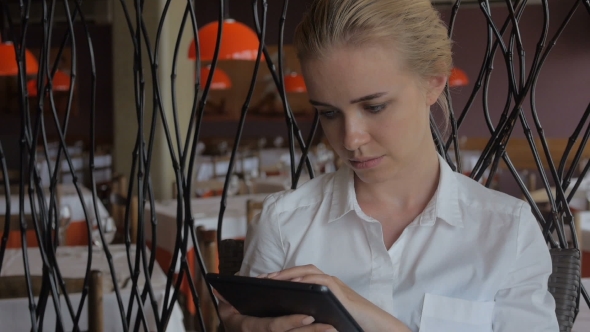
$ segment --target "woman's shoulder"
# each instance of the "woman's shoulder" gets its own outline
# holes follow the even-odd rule
[[[527,202],[523,200],[499,191],[492,189],[486,187],[480,183],[462,174],[456,173],[456,178],[459,188],[459,204],[465,209],[476,209],[478,213],[485,212],[491,212],[502,215],[520,217],[523,209],[524,208],[530,208]]]

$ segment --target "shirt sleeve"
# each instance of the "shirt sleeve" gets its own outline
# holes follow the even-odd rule
[[[285,261],[285,255],[282,242],[278,216],[275,210],[275,195],[270,195],[265,201],[261,213],[254,218],[248,227],[244,251],[244,258],[238,275],[255,277],[261,274],[279,271],[282,269]]]
[[[523,203],[520,214],[516,246],[515,259],[507,274],[504,284],[497,293],[495,299],[495,308],[493,330],[497,332],[521,331],[550,332],[559,331],[555,310],[555,301],[548,289],[548,279],[552,271],[551,257],[549,251],[536,220],[531,212],[528,204]]]

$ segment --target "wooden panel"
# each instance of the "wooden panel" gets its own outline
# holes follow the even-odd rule
[[[528,142],[525,138],[511,138],[508,144],[506,150],[514,166],[518,169],[537,169],[535,161]],[[547,141],[552,159],[557,168],[568,142],[568,138],[548,138]],[[487,138],[466,138],[461,141],[461,149],[466,150],[476,150],[483,151],[489,139]],[[548,169],[548,162],[539,139],[535,139],[536,146],[542,161],[545,169]],[[568,157],[566,166],[572,162],[581,140],[577,140],[573,148]],[[590,158],[590,146],[587,145],[582,154],[582,160]],[[501,162],[501,167],[506,168],[505,162]]]
[[[238,120],[243,104],[246,99],[254,70],[255,61],[222,61],[218,63],[218,67],[226,72],[232,81],[232,87],[227,90],[210,90],[205,113],[207,119]],[[283,107],[278,92],[271,75],[265,62],[261,62],[255,87],[250,105],[249,114],[254,116],[283,117]],[[309,103],[307,93],[288,93],[287,97],[293,113],[303,115],[313,115],[314,109]],[[284,45],[284,61],[285,73],[295,72],[302,73],[293,45]],[[278,65],[278,47],[270,45],[268,49],[274,63]],[[204,62],[203,66],[209,64]],[[205,81],[200,83],[204,85]]]

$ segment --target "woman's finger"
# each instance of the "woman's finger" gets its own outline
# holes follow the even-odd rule
[[[335,328],[330,325],[324,324],[313,324],[306,326],[302,327],[293,329],[288,332],[338,332]]]
[[[212,291],[215,297],[221,302],[229,303],[227,302],[229,301],[225,300],[225,299],[221,294],[217,292],[215,288],[212,288]]]
[[[296,267],[290,268],[280,271],[268,274],[267,278],[275,279],[280,280],[289,280],[294,279],[298,277],[302,277],[306,275],[313,274],[323,274],[323,272],[313,265],[309,264],[309,265],[298,266]]]
[[[291,279],[291,281],[304,283],[308,283],[322,285],[329,287],[331,287],[335,286],[334,278],[325,274],[310,274],[304,276]]]
[[[220,318],[225,319],[231,316],[239,313],[232,305],[226,302],[224,302],[220,301],[218,306]]]
[[[288,315],[290,316],[285,316],[273,318],[260,318],[245,316],[244,326],[246,326],[248,331],[278,331],[276,332],[290,331],[299,328],[311,325],[316,320],[312,317],[307,315]]]

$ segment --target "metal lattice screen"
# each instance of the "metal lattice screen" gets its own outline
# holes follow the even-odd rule
[[[123,330],[148,330],[147,312],[151,311],[158,331],[164,331],[169,323],[183,280],[187,280],[202,331],[206,328],[199,310],[202,306],[196,285],[197,275],[207,273],[195,233],[191,196],[198,144],[213,73],[218,63],[219,38],[209,77],[203,83],[197,74],[192,108],[183,111],[173,102],[169,113],[161,95],[163,77],[159,75],[162,22],[153,39],[147,31],[144,20],[145,10],[149,3],[142,1],[119,1],[114,4],[124,12],[128,27],[128,38],[133,47],[133,66],[127,69],[134,82],[134,99],[137,130],[128,178],[127,198],[136,193],[139,204],[134,207],[129,200],[125,210],[125,238],[127,266],[131,272],[131,296],[124,302],[119,288],[120,282],[103,229],[98,227],[100,243],[88,232],[88,257],[85,268],[84,286],[89,285],[93,250],[105,251],[112,281]],[[20,119],[20,172],[18,183],[11,183],[1,140],[0,151],[6,203],[5,220],[0,251],[0,273],[5,254],[10,230],[20,230],[22,248],[27,249],[26,230],[33,228],[41,257],[43,286],[38,298],[33,296],[27,250],[22,251],[28,290],[32,330],[41,330],[45,315],[54,310],[56,315],[55,331],[65,330],[64,319],[69,316],[78,331],[83,308],[88,296],[88,287],[84,288],[78,305],[73,305],[56,259],[61,215],[58,203],[58,167],[50,167],[50,183],[43,183],[34,161],[48,156],[47,126],[55,127],[59,138],[55,165],[66,163],[79,197],[83,199],[66,142],[77,77],[89,74],[92,84],[90,99],[82,101],[92,120],[88,124],[90,179],[94,209],[83,209],[88,229],[92,229],[92,219],[100,220],[96,182],[94,176],[96,82],[102,71],[94,65],[93,35],[83,28],[84,43],[76,43],[74,21],[86,27],[87,21],[79,1],[18,1],[18,13],[11,9],[7,0],[0,0],[3,11],[2,38],[13,42],[19,72],[15,75]],[[481,56],[481,67],[467,104],[459,110],[450,99],[451,129],[447,138],[443,135],[433,119],[431,128],[440,154],[458,171],[462,171],[459,138],[464,121],[476,102],[482,102],[489,139],[477,163],[470,172],[472,179],[481,180],[486,175],[488,187],[502,161],[529,202],[550,248],[578,248],[575,226],[569,204],[590,166],[585,160],[576,183],[570,183],[583,160],[581,156],[590,135],[590,107],[578,111],[579,123],[571,132],[569,143],[559,160],[553,160],[544,132],[549,123],[543,125],[537,113],[535,93],[544,65],[560,37],[567,32],[568,24],[576,11],[590,11],[590,1],[572,0],[570,9],[563,21],[551,21],[554,32],[549,34],[551,12],[548,0],[541,1],[544,18],[540,21],[536,53],[525,55],[520,30],[521,18],[531,6],[523,1],[478,1],[478,16],[487,23],[485,52]],[[223,194],[220,199],[217,239],[220,243],[230,178],[235,168],[239,144],[251,104],[251,98],[260,67],[267,66],[281,98],[290,152],[291,187],[295,187],[304,168],[313,177],[313,166],[307,156],[319,120],[315,116],[310,136],[304,137],[289,105],[284,85],[283,43],[285,22],[289,19],[289,8],[298,4],[284,0],[281,17],[269,17],[267,1],[251,1],[252,14],[260,43],[248,94],[244,100],[233,144]],[[171,262],[180,261],[180,271],[175,271],[174,265],[164,267],[167,279],[164,300],[159,303],[156,299],[150,282],[155,264],[155,252],[146,250],[146,241],[156,246],[158,239],[157,231],[146,237],[147,222],[137,224],[137,246],[132,245],[130,214],[137,213],[140,221],[148,220],[154,230],[158,221],[155,214],[146,215],[146,205],[155,206],[151,164],[157,127],[163,132],[175,173],[177,201],[177,235]],[[550,213],[544,213],[538,208],[506,149],[515,130],[523,130],[543,185],[549,198]],[[172,61],[171,86],[174,101],[177,59],[185,53],[178,47],[183,31],[189,30],[198,45],[198,30],[205,22],[197,22],[196,13],[204,3],[218,6],[219,22],[225,18],[225,1],[187,1]],[[43,28],[43,44],[40,50],[36,89],[45,97],[32,100],[27,82],[26,50],[30,36],[27,27],[39,23]],[[71,49],[70,75],[71,83],[66,104],[57,105],[54,100],[54,82],[58,64],[66,47]],[[508,91],[503,109],[492,109],[489,102],[490,80],[499,71],[505,72]],[[51,38],[56,9],[66,13],[68,30],[59,38]],[[264,42],[268,29],[279,30],[279,57],[275,61]],[[464,13],[462,1],[455,1],[448,24],[450,37],[454,35],[455,22]],[[188,244],[197,249],[198,271],[191,270],[188,261]],[[79,72],[76,64],[79,57],[90,57],[92,64],[91,72]],[[590,299],[582,286],[574,302],[590,307]],[[159,21],[166,22],[168,8],[172,0],[164,2]],[[190,121],[185,124],[179,123],[178,112],[190,112]],[[18,190],[18,207],[11,206],[11,187]],[[40,22],[30,22],[29,13],[33,10],[41,13]],[[503,6],[509,15],[498,18],[494,6]],[[27,201],[32,208],[31,219],[27,219],[24,209]],[[202,62],[197,52],[196,73],[200,72]],[[59,45],[59,53],[52,58],[49,50]],[[494,69],[493,62],[501,59],[502,67]],[[45,108],[51,109],[51,117],[42,116]],[[151,91],[154,98],[147,100],[146,91]],[[571,243],[566,240],[568,228],[571,233]],[[301,151],[301,158],[295,158],[296,151]],[[65,300],[65,306],[58,303],[60,298]]]

